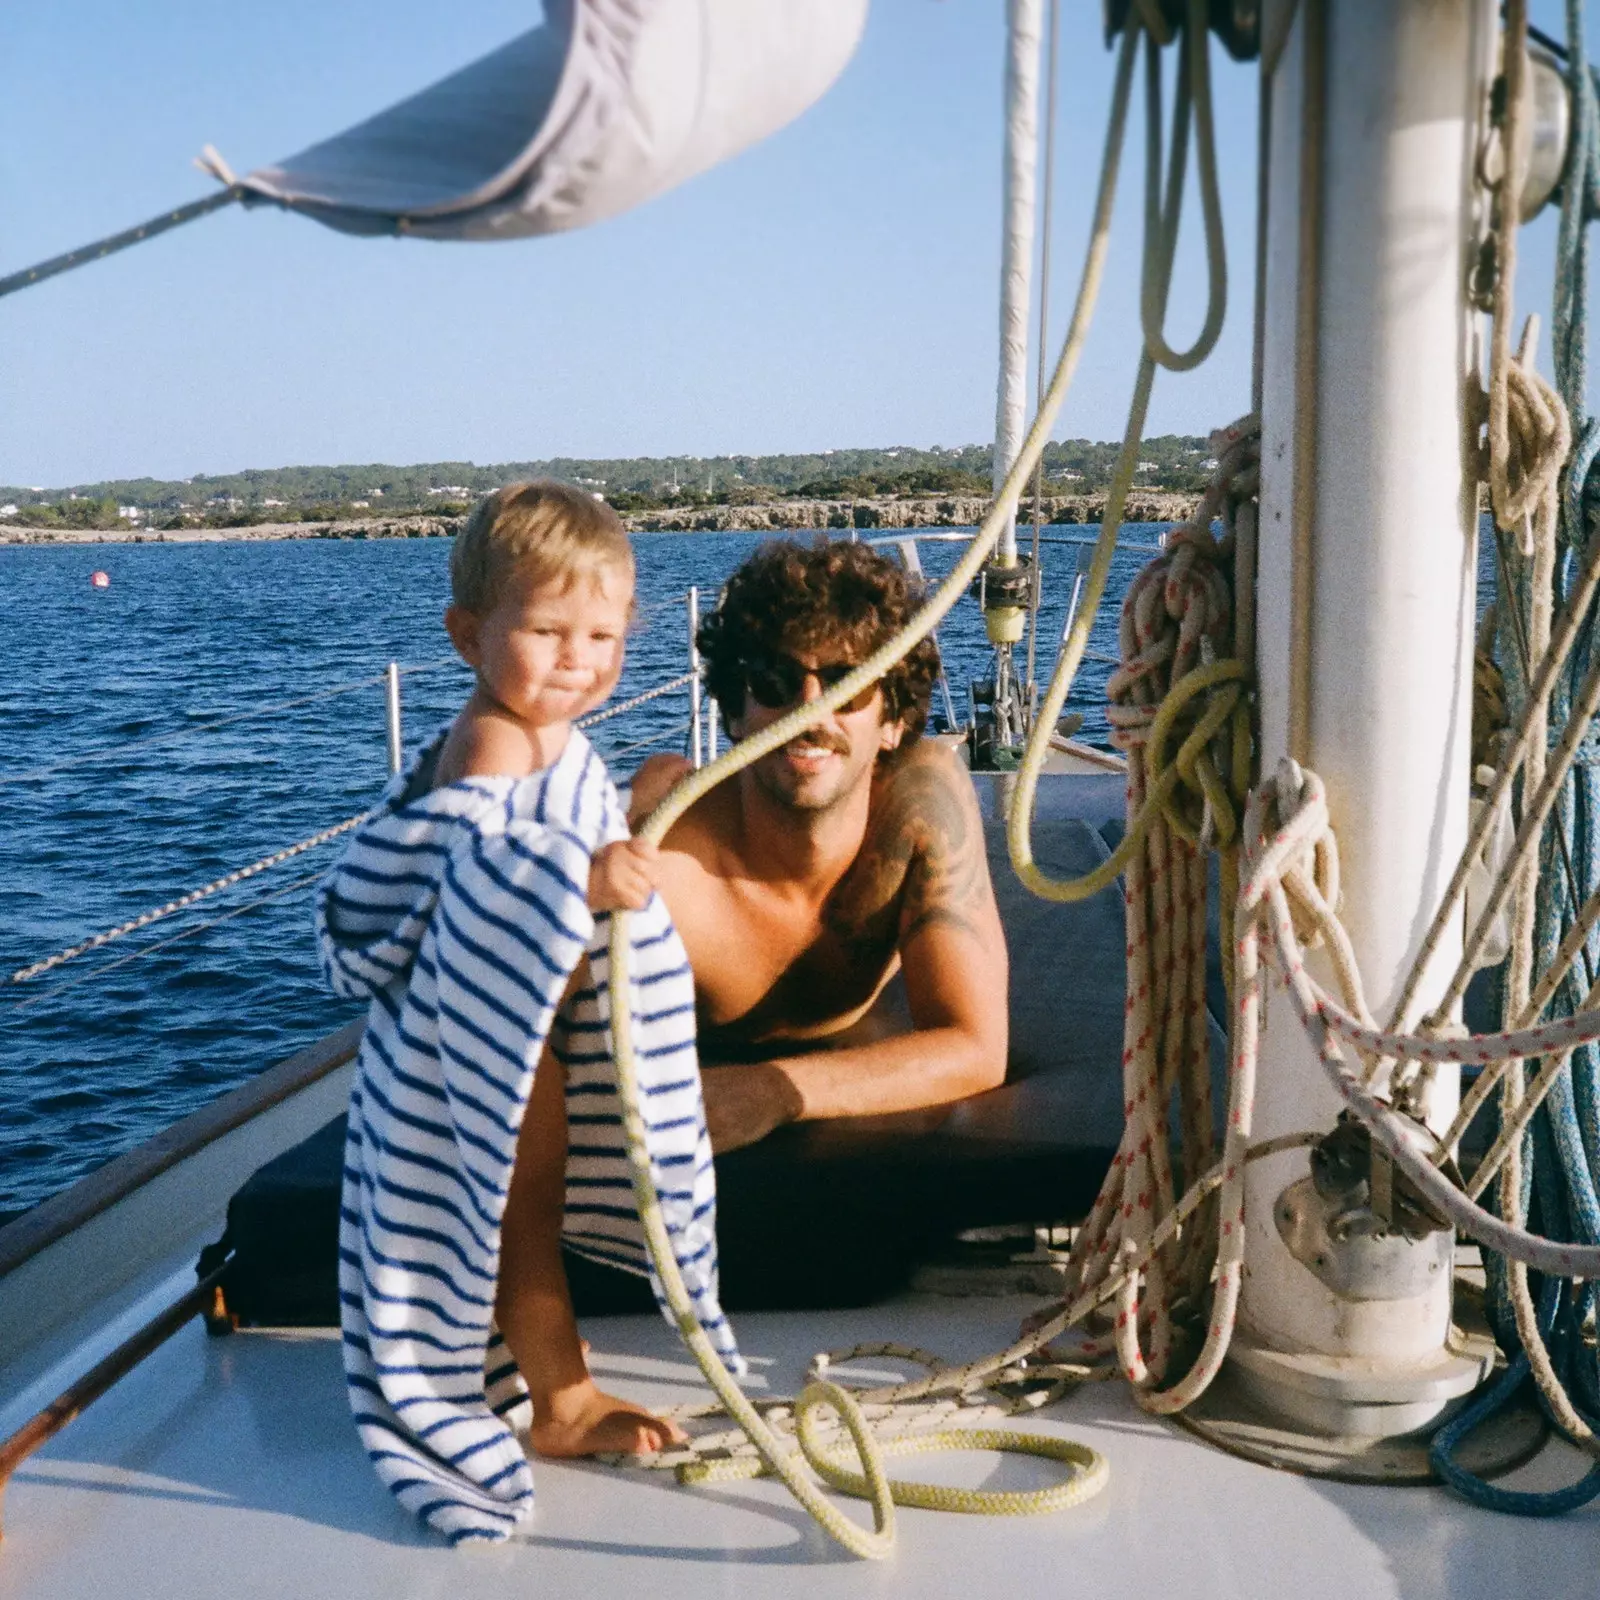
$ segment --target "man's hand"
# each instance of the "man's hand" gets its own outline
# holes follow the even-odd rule
[[[800,1093],[788,1075],[775,1063],[719,1065],[704,1071],[702,1079],[706,1119],[714,1152],[723,1153],[757,1142],[782,1124],[799,1119],[803,1108]]]
[[[594,854],[591,865],[587,901],[590,911],[640,910],[647,904],[655,886],[660,851],[655,845],[639,839],[626,839],[603,845]]]

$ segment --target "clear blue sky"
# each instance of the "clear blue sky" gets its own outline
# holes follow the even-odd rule
[[[742,157],[629,215],[580,234],[504,245],[351,239],[282,213],[230,211],[0,303],[0,482],[52,486],[119,476],[167,477],[297,463],[734,453],[989,440],[994,420],[1003,0],[876,0],[862,49],[832,93],[800,121]],[[241,171],[304,148],[505,41],[538,18],[531,0],[461,0],[447,8],[405,0],[276,0],[266,5],[57,0],[0,14],[7,91],[0,99],[0,272],[131,224],[208,188],[189,160],[208,141]],[[1247,408],[1256,75],[1215,51],[1232,289],[1229,329],[1200,374],[1159,379],[1149,431],[1203,432]],[[1059,337],[1082,256],[1111,76],[1095,3],[1064,0],[1053,319]],[[1135,363],[1137,214],[1142,145],[1136,115],[1125,163],[1112,268],[1095,335],[1057,434],[1118,436]],[[1200,321],[1203,280],[1192,223],[1177,276],[1172,327],[1185,340]],[[1525,298],[1547,293],[1549,219],[1524,235]],[[1559,32],[1560,5],[1542,0],[1534,19]]]

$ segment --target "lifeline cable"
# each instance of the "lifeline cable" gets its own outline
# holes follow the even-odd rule
[[[344,834],[366,820],[373,813],[364,811],[139,915],[16,970],[0,982],[7,984],[21,983],[192,906]],[[195,729],[175,730],[144,742],[151,742],[209,730],[274,711],[303,705],[354,689],[385,682],[380,674],[330,691],[212,722]],[[579,720],[574,726],[587,728],[619,716],[694,682],[695,674],[686,674]],[[622,747],[618,754],[644,747],[683,730],[675,725],[645,739]],[[445,663],[435,662],[400,670],[419,673]]]
[[[291,882],[217,916],[189,926],[166,938],[141,947],[78,976],[71,977],[10,1004],[9,1011],[13,1013],[47,1002],[63,991],[87,982],[99,982],[111,971],[158,952],[170,946],[316,883],[323,876],[320,871]]]

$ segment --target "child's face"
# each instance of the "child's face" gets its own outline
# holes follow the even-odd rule
[[[614,688],[621,671],[633,592],[632,574],[620,566],[606,566],[592,576],[577,576],[568,584],[511,582],[491,610],[479,616],[451,607],[452,638],[488,693],[519,719],[536,726],[571,720],[600,705]]]

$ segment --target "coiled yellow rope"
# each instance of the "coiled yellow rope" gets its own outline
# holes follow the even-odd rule
[[[986,1450],[1030,1455],[1067,1464],[1075,1470],[1065,1481],[1039,1490],[1021,1491],[966,1490],[910,1480],[889,1479],[889,1491],[895,1504],[925,1509],[983,1515],[1026,1516],[1068,1509],[1096,1495],[1109,1480],[1109,1466],[1102,1454],[1070,1439],[1013,1429],[964,1428],[934,1431],[891,1439],[874,1438],[873,1447],[878,1458],[929,1453]],[[851,1469],[842,1457],[827,1450],[817,1438],[815,1414],[825,1400],[814,1386],[806,1391],[796,1408],[797,1437],[807,1460],[825,1481],[844,1494],[870,1499],[873,1490],[867,1476]],[[761,1462],[745,1457],[696,1462],[677,1469],[680,1482],[694,1485],[745,1480],[765,1474]]]

